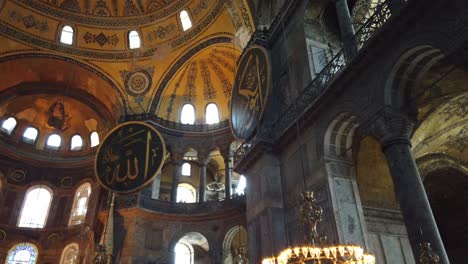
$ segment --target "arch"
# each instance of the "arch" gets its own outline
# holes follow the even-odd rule
[[[29,188],[26,192],[17,226],[19,227],[38,228],[43,228],[46,224],[47,219],[51,204],[53,196],[52,190],[48,187],[44,185],[36,185]]]
[[[180,203],[196,203],[197,201],[197,192],[195,188],[191,185],[187,183],[180,183],[177,188],[178,188],[177,193],[177,202]]]
[[[37,263],[38,254],[39,254],[37,247],[34,244],[30,243],[21,243],[12,247],[9,251],[6,260],[5,264],[33,264]]]
[[[13,131],[17,125],[17,120],[13,117],[9,117],[9,118],[3,121],[1,126],[1,130],[8,134],[9,135],[11,135]]]
[[[231,228],[225,234],[222,246],[223,252],[223,264],[232,264],[234,260],[233,253],[233,249],[238,249],[232,244],[241,244],[236,247],[242,246],[246,247],[247,245],[247,230],[242,226],[238,225]]]
[[[73,264],[77,263],[78,259],[79,247],[78,243],[72,243],[68,245],[63,249],[60,261],[60,264]]]
[[[181,171],[181,175],[184,176],[191,176],[191,164],[187,162],[186,162],[182,164]]]
[[[130,30],[128,34],[128,44],[130,49],[137,49],[141,47],[141,40],[140,35],[137,30]]]
[[[418,168],[418,171],[423,181],[430,172],[446,168],[449,168],[463,172],[468,172],[468,164],[467,164],[460,160],[455,158],[452,156],[445,153],[430,153],[416,159],[416,163]]]
[[[175,245],[174,249],[175,259],[174,263],[177,264],[193,264],[194,262],[194,250],[192,245],[187,243],[179,242]]]
[[[206,105],[205,110],[205,119],[206,124],[215,124],[220,122],[219,115],[219,110],[216,104],[214,103],[210,103]]]
[[[386,81],[384,91],[384,99],[385,105],[387,105],[400,109],[407,107],[408,100],[412,99],[410,89],[416,86],[421,79],[422,76],[434,65],[445,57],[441,50],[429,45],[422,45],[411,48],[402,54],[392,68]]]
[[[328,127],[328,128],[325,134],[324,143],[324,154],[329,157],[352,160],[352,153],[351,149],[353,144],[353,140],[355,131],[358,126],[355,116],[347,112],[344,112],[335,117]]]
[[[189,124],[193,125],[195,122],[195,109],[193,105],[191,104],[184,104],[182,107],[180,114],[180,122],[183,124]]]
[[[174,242],[173,240],[172,244],[174,248],[177,243],[184,243],[189,244],[192,246],[196,246],[202,249],[206,252],[209,252],[210,248],[209,243],[206,237],[202,234],[198,232],[189,232],[184,234],[178,239]]]
[[[99,145],[100,143],[99,134],[95,131],[90,134],[90,145],[91,147],[95,147]]]
[[[68,225],[70,226],[80,224],[84,222],[85,222],[88,204],[91,193],[91,184],[89,183],[84,183],[78,187],[75,193],[74,199],[71,211]]]
[[[186,31],[192,28],[192,22],[188,11],[187,10],[183,10],[179,13],[179,17],[182,27],[183,31]]]
[[[60,37],[59,39],[60,43],[67,45],[72,45],[74,41],[75,32],[72,26],[68,25],[64,25],[61,29],[60,33]]]
[[[47,139],[46,145],[48,148],[55,149],[59,149],[61,144],[62,139],[61,139],[60,135],[56,134],[51,134]]]
[[[73,137],[72,135],[70,149],[73,150],[81,150],[83,146],[83,140],[81,136],[79,135],[74,135]]]

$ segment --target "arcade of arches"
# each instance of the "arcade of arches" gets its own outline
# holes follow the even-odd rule
[[[92,263],[100,243],[106,241],[111,263],[206,264],[258,263],[287,247],[304,243],[304,229],[300,222],[298,196],[307,189],[314,192],[323,211],[319,232],[325,234],[329,243],[348,243],[360,245],[373,254],[379,264],[419,264],[420,243],[429,242],[442,263],[466,264],[468,248],[468,34],[468,3],[463,0],[386,0],[111,0],[0,0],[0,263]],[[94,160],[99,147],[113,128],[127,121],[145,122],[159,131],[165,142],[167,152],[160,173],[141,190],[113,198],[95,177]],[[237,138],[231,124],[231,97],[236,86],[235,79],[242,53],[255,46],[263,46],[270,54],[271,78],[267,103],[252,135],[246,139]],[[114,220],[110,229],[108,219]]]

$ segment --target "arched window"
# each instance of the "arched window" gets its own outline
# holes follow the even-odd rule
[[[182,26],[184,32],[192,27],[192,22],[190,18],[189,14],[186,10],[182,10],[180,13],[180,19]]]
[[[81,150],[83,145],[83,141],[80,135],[74,135],[71,139],[71,150]]]
[[[182,183],[178,185],[177,196],[177,202],[190,203],[195,203],[196,201],[196,191],[194,187],[192,185],[184,183]]]
[[[192,246],[188,244],[178,242],[180,243],[177,243],[174,249],[175,257],[175,264],[193,264],[194,254]]]
[[[47,146],[50,148],[54,149],[58,149],[60,147],[61,143],[61,137],[57,134],[53,134],[49,136],[47,140]]]
[[[69,221],[69,226],[83,223],[85,221],[86,215],[89,199],[91,192],[91,184],[89,183],[84,183],[76,190],[72,208]]]
[[[61,31],[60,38],[60,43],[66,44],[67,45],[71,45],[73,44],[74,36],[74,31],[72,27],[67,25],[64,25]]]
[[[132,49],[136,49],[141,47],[141,40],[139,34],[136,30],[133,30],[129,32],[128,35],[129,48]]]
[[[92,147],[98,146],[100,142],[98,133],[94,131],[95,132],[92,132],[90,136],[91,146]]]
[[[62,252],[60,263],[61,264],[73,264],[77,263],[78,259],[79,245],[76,243],[72,243],[68,245],[67,245]]]
[[[16,119],[13,117],[9,117],[9,118],[3,121],[1,128],[3,131],[10,135],[14,129],[16,127],[17,123]]]
[[[24,141],[28,143],[34,143],[36,141],[38,134],[38,130],[35,128],[31,127],[27,127],[23,134],[23,141]]]
[[[217,105],[213,103],[211,103],[206,106],[205,114],[206,118],[206,124],[212,124],[219,123],[219,113]]]
[[[21,211],[19,220],[18,227],[38,228],[42,228],[45,226],[47,217],[49,212],[50,206],[52,199],[52,193],[48,187],[41,185],[30,187],[26,193],[25,197]]]
[[[181,173],[182,176],[191,176],[191,167],[190,163],[187,162],[182,164]]]
[[[241,175],[239,179],[238,185],[237,185],[236,189],[236,193],[239,195],[244,195],[245,193],[246,184],[246,180],[245,176]]]
[[[8,255],[6,260],[6,264],[35,264],[37,261],[38,255],[38,251],[36,246],[30,243],[22,243],[16,245],[9,250]]]
[[[195,120],[195,110],[193,106],[194,105],[188,104],[184,104],[181,111],[181,117],[180,119],[182,124],[194,124]]]

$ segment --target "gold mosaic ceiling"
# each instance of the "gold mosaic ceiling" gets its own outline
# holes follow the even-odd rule
[[[221,1],[217,0],[0,0],[0,68],[9,67],[11,61],[21,60],[22,65],[28,65],[28,75],[35,78],[23,78],[22,74],[7,75],[9,71],[0,73],[0,77],[9,79],[9,87],[2,87],[6,90],[23,83],[33,86],[43,82],[72,89],[83,90],[114,114],[113,119],[116,120],[123,115],[148,113],[172,120],[176,120],[173,115],[183,104],[189,102],[195,104],[195,109],[203,109],[208,102],[216,102],[220,108],[221,120],[228,117],[229,85],[232,85],[235,63],[242,49],[249,39],[255,28],[247,0]],[[196,88],[196,98],[189,98],[177,93],[176,99],[172,101],[172,111],[167,111],[174,86],[183,70],[196,63],[197,73],[195,84]],[[74,40],[72,46],[59,43],[60,31],[65,24],[74,28]],[[131,50],[128,46],[128,34],[129,30],[137,30],[141,38],[142,48]],[[186,31],[182,30],[179,14],[180,10],[188,10],[193,27]],[[185,86],[189,82],[185,76],[180,83]],[[100,89],[98,83],[105,83],[105,90]],[[213,57],[209,58],[215,52],[217,60]],[[221,62],[229,60],[229,65]],[[53,65],[60,65],[59,69]]]

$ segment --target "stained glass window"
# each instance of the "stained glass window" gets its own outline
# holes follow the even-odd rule
[[[10,250],[7,257],[6,264],[34,264],[37,262],[38,252],[37,248],[33,244],[27,243],[22,243],[16,245],[12,248]]]
[[[77,243],[73,243],[68,245],[64,248],[61,258],[60,263],[61,264],[76,264],[78,260],[79,247]]]
[[[47,217],[49,212],[50,206],[52,199],[52,193],[48,187],[41,185],[30,187],[30,189],[26,193],[18,224],[19,227],[38,228],[42,228],[45,226]]]
[[[91,192],[91,187],[90,183],[85,183],[78,187],[78,188],[75,193],[75,196],[72,208],[69,221],[69,225],[75,225],[83,223],[85,221],[88,203]]]

